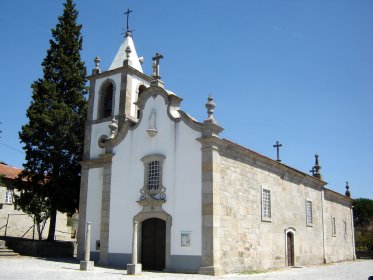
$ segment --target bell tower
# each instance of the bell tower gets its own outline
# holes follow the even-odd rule
[[[95,57],[95,67],[92,71],[92,75],[88,77],[90,83],[89,106],[91,110],[88,116],[88,121],[100,122],[106,122],[111,121],[114,117],[117,121],[121,122],[128,118],[137,118],[137,108],[135,103],[141,91],[150,85],[152,78],[144,74],[141,65],[143,61],[142,57],[138,57],[134,44],[131,31],[127,31],[123,41],[115,57],[107,71],[101,71],[100,67],[101,57]]]
[[[89,91],[87,114],[87,118],[85,129],[84,149],[82,167],[80,205],[80,213],[79,228],[84,229],[87,218],[87,208],[88,178],[92,167],[97,168],[101,174],[103,188],[102,197],[102,205],[101,224],[106,225],[100,227],[100,255],[99,259],[101,264],[107,264],[108,258],[108,230],[109,209],[105,208],[110,197],[111,159],[113,155],[110,150],[106,151],[99,147],[98,143],[100,135],[110,135],[127,120],[138,121],[138,109],[136,103],[139,95],[150,85],[154,78],[144,74],[141,65],[143,61],[143,57],[138,57],[132,36],[132,32],[128,27],[128,19],[129,11],[127,11],[127,28],[124,39],[117,52],[108,70],[103,71],[100,68],[101,57],[97,56],[94,60],[95,66],[91,74],[88,78],[90,84]],[[85,231],[80,229],[79,236],[78,256],[83,259],[84,249]]]

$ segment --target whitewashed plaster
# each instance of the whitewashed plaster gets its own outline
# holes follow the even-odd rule
[[[110,214],[110,222],[109,253],[132,253],[132,225],[133,217],[140,212],[141,208],[137,202],[140,198],[140,190],[143,186],[144,180],[144,165],[140,158],[152,154],[161,154],[165,156],[163,168],[163,185],[166,189],[167,201],[163,205],[164,210],[172,216],[171,239],[171,255],[201,255],[201,148],[200,144],[196,139],[200,137],[200,132],[195,131],[182,122],[176,123],[169,119],[167,112],[167,106],[163,97],[157,96],[156,98],[150,97],[147,102],[143,111],[143,117],[141,122],[135,130],[130,130],[125,138],[114,150],[115,156],[113,157]],[[150,137],[146,131],[149,127],[149,116],[153,110],[156,115],[156,128],[158,132],[156,136]],[[191,247],[180,247],[180,233],[183,231],[191,232]]]
[[[91,135],[90,150],[90,158],[92,159],[96,158],[101,154],[103,153],[104,149],[98,146],[98,142],[99,138],[103,135],[105,135],[109,136],[110,134],[109,123],[110,125],[111,121],[105,121],[107,122],[103,122],[97,123],[92,125]]]
[[[87,214],[86,221],[91,223],[91,251],[96,251],[96,240],[100,240],[100,234],[101,212],[102,189],[103,175],[103,168],[93,168],[89,170],[88,186],[87,201]]]
[[[135,118],[137,118],[137,107],[134,103],[137,101],[139,92],[138,90],[140,85],[145,85],[143,86],[149,87],[149,83],[148,83],[134,75],[128,75],[128,79],[129,77],[131,80],[131,86],[130,91],[132,94],[131,93],[131,98],[130,115]]]
[[[123,66],[123,62],[126,58],[127,60],[127,55],[125,51],[127,47],[130,47],[131,51],[129,58],[129,65],[141,72],[143,72],[134,44],[133,40],[130,36],[126,36],[119,49],[111,65],[108,70],[112,70]]]

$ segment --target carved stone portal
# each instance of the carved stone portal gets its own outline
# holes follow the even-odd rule
[[[137,238],[137,252],[135,252],[140,263],[142,259],[141,253],[142,243],[141,245],[142,234],[142,222],[149,219],[156,218],[160,219],[166,222],[165,251],[165,266],[164,271],[169,271],[170,269],[171,242],[171,231],[172,219],[171,215],[164,211],[162,207],[163,203],[165,203],[165,200],[160,200],[154,199],[150,196],[147,196],[145,199],[137,201],[143,208],[133,219],[133,221],[138,223],[138,230],[136,238]]]

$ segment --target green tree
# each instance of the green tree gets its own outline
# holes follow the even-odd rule
[[[36,191],[30,186],[27,188],[23,189],[19,195],[15,195],[15,202],[17,209],[21,209],[33,219],[34,225],[36,225],[39,240],[42,240],[42,236],[45,225],[47,220],[50,216],[50,203],[49,199],[45,197],[40,193]]]
[[[353,206],[354,218],[356,249],[364,251],[367,250],[373,250],[373,200],[365,198],[359,198],[354,201]]]
[[[72,0],[65,0],[63,15],[58,18],[58,23],[52,31],[52,37],[47,54],[42,63],[44,77],[37,80],[32,84],[32,101],[27,111],[28,123],[22,127],[19,136],[24,145],[26,160],[23,171],[20,176],[20,180],[27,180],[29,184],[18,184],[24,188],[30,187],[30,190],[21,193],[33,192],[48,201],[50,217],[50,224],[48,239],[53,241],[54,237],[57,211],[72,213],[78,207],[80,180],[80,169],[79,162],[82,158],[85,121],[87,103],[84,96],[86,92],[86,69],[84,64],[81,60],[80,53],[82,46],[81,25],[76,24],[78,13]],[[29,206],[20,202],[19,207],[24,210]],[[22,202],[22,194],[19,201]]]
[[[354,221],[355,227],[368,227],[372,222],[373,224],[373,200],[365,198],[359,198],[354,200],[353,206],[354,206],[353,210],[354,216]]]

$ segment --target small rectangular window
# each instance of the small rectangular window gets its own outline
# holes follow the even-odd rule
[[[6,191],[5,200],[5,204],[13,204],[13,192],[12,190],[8,190]]]
[[[262,191],[262,220],[270,221],[271,219],[271,197],[270,190],[264,189]]]
[[[306,203],[306,222],[307,226],[312,226],[313,222],[313,218],[312,203],[311,201],[307,200]]]
[[[345,221],[343,221],[344,229],[344,239],[347,240],[347,222]]]
[[[190,247],[191,245],[191,232],[181,232],[181,247]]]
[[[335,217],[332,217],[332,236],[336,236],[336,221]]]

